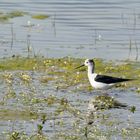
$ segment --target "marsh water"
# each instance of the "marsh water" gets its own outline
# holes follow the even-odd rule
[[[38,56],[42,56],[52,58],[59,58],[67,56],[78,58],[101,58],[105,60],[121,60],[119,61],[128,59],[133,60],[139,60],[140,36],[140,0],[112,0],[110,1],[104,0],[39,0],[41,1],[34,0],[0,0],[0,12],[7,12],[17,10],[30,13],[21,17],[12,18],[7,22],[0,22],[0,58],[13,56],[17,55],[26,56],[30,53]],[[42,84],[40,81],[40,77],[45,76],[51,76],[45,71],[24,71],[18,70],[12,71],[9,70],[5,71],[1,71],[1,75],[12,74],[12,79],[6,76],[6,80],[12,81],[12,86],[0,77],[0,95],[1,99],[0,130],[0,139],[5,139],[5,135],[12,134],[13,131],[27,134],[29,136],[36,134],[38,129],[37,125],[41,123],[41,115],[46,113],[52,115],[43,126],[43,134],[51,138],[56,134],[61,134],[60,140],[64,138],[64,134],[69,136],[73,135],[76,137],[86,139],[86,135],[84,131],[86,121],[79,118],[69,112],[65,112],[56,117],[53,113],[58,105],[58,104],[49,107],[43,99],[47,98],[51,95],[60,99],[64,98],[75,108],[79,110],[86,116],[88,104],[89,100],[97,96],[97,92],[93,90],[92,91],[82,90],[74,90],[75,86],[65,89],[57,89],[58,85],[68,84],[61,80],[61,76],[57,77],[53,75],[57,80],[47,82],[47,84]],[[139,139],[140,123],[140,95],[136,91],[136,86],[126,89],[110,89],[110,96],[112,96],[119,101],[128,105],[128,107],[135,106],[137,110],[133,113],[128,109],[112,109],[105,112],[104,117],[100,120],[95,120],[95,124],[92,126],[94,130],[88,130],[96,134],[91,138],[100,139],[112,139],[121,140],[122,138]],[[19,76],[23,71],[32,78],[30,85],[24,83]],[[46,14],[50,17],[44,20],[34,19],[29,16],[35,14]],[[76,89],[85,86],[82,81]],[[27,114],[28,110],[31,111],[32,117]],[[41,114],[36,120],[36,114]],[[89,85],[88,80],[86,85]]]
[[[1,0],[0,5],[0,10],[5,12],[15,10],[19,10],[33,14],[46,14],[50,16],[47,20],[35,20],[27,16],[15,18],[9,21],[13,24],[13,38],[12,50],[10,50],[11,44],[11,25],[7,24],[1,24],[0,27],[1,56],[15,54],[26,54],[27,48],[27,34],[31,35],[30,36],[30,40],[31,46],[36,54],[41,54],[45,56],[52,57],[62,57],[67,56],[91,58],[95,57],[99,58],[108,59],[137,59],[139,45],[140,43],[139,39],[140,31],[140,7],[139,9],[140,2],[137,0],[117,0],[119,1],[113,0],[109,1],[103,0],[99,1],[87,0],[66,0],[68,1],[60,0],[43,0],[39,1],[35,0],[24,0],[20,1],[16,0],[12,1],[5,0]],[[30,29],[25,28],[28,22],[29,20],[34,26]]]

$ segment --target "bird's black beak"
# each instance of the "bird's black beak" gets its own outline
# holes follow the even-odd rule
[[[86,66],[83,64],[79,66],[74,69],[77,69],[81,67]]]

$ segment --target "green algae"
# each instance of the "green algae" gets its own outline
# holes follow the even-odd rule
[[[38,118],[38,114],[35,112],[31,112],[33,111],[26,109],[28,110],[20,110],[16,109],[16,110],[5,109],[1,109],[0,116],[0,120],[26,120],[37,119]]]
[[[0,15],[0,22],[4,22],[8,21],[8,16],[6,15],[2,15],[4,14]]]
[[[27,12],[22,12],[24,11],[15,10],[17,11],[13,11],[5,13],[1,12],[0,15],[0,22],[8,22],[8,20],[13,18],[20,17],[21,17],[28,14]]]
[[[49,139],[45,136],[43,136],[43,135],[38,133],[30,136],[24,132],[15,131],[11,131],[13,132],[7,134],[6,139],[9,140],[47,140]]]
[[[133,113],[136,111],[136,107],[134,106],[132,106],[132,108],[131,106],[129,110]]]
[[[17,58],[19,57],[15,58],[3,59],[0,61],[0,70],[13,70],[11,71],[16,70],[33,70],[35,67],[37,63],[37,60],[33,58],[32,59],[24,58]]]
[[[0,12],[0,22],[3,22],[1,23],[6,22],[7,22],[11,19],[19,17],[23,17],[23,16],[27,15],[34,19],[40,20],[44,20],[50,17],[48,16],[50,15],[42,14],[33,14],[33,15],[27,12],[22,11],[18,10],[13,10],[15,11],[6,12],[8,13],[2,12]]]
[[[35,19],[42,20],[49,18],[49,16],[44,14],[38,14],[30,16]]]
[[[21,11],[16,10],[18,11],[13,11],[9,12],[6,14],[8,18],[10,18],[21,17],[29,13]]]
[[[58,89],[63,88],[67,88],[80,85],[80,84],[87,85],[88,82],[88,86],[86,86],[86,89],[92,90],[89,87],[89,85],[86,72],[86,67],[78,70],[73,69],[85,61],[83,59],[79,59],[69,58],[69,57],[58,59],[40,58],[26,58],[14,57],[16,58],[12,58],[2,59],[0,61],[0,69],[1,71],[5,70],[12,71],[17,70],[21,70],[44,71],[47,75],[40,77],[40,81],[43,83],[47,83],[50,81],[55,81]],[[140,76],[140,69],[135,67],[135,63],[125,62],[121,64],[115,64],[111,62],[105,62],[99,59],[95,59],[96,67],[95,71],[100,74],[104,74],[114,76],[119,76],[120,78],[120,72],[122,77],[124,78],[137,79],[130,82],[128,82],[124,84],[123,83],[118,86],[124,88],[129,87],[133,85],[138,88],[139,88],[140,84],[139,80]],[[29,80],[31,77],[30,78],[25,74],[20,77],[23,79]],[[61,77],[61,81],[60,81],[58,77]]]

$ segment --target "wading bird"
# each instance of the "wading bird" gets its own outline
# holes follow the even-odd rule
[[[95,62],[91,59],[86,59],[83,65],[82,65],[78,67],[75,68],[77,69],[81,67],[86,66],[88,67],[88,78],[91,85],[93,87],[96,89],[108,89],[117,84],[118,83],[132,80],[134,79],[127,79],[115,77],[105,75],[101,75],[94,73],[95,66]]]

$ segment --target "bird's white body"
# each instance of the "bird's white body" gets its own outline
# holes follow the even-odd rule
[[[98,89],[105,89],[103,90],[111,88],[111,87],[115,85],[113,84],[109,84],[98,82],[95,81],[95,79],[97,75],[96,73],[90,74],[88,72],[88,78],[90,83],[93,88]]]
[[[94,66],[92,65],[88,65],[88,78],[90,83],[93,88],[98,89],[108,89],[112,87],[113,86],[115,85],[113,84],[108,84],[100,82],[96,82],[95,79],[97,75],[98,74],[94,73]]]

